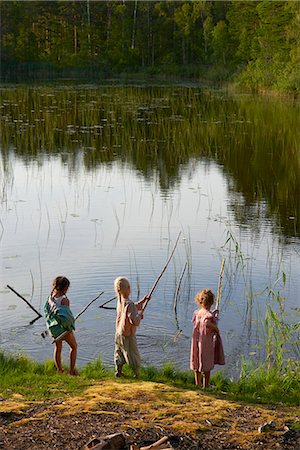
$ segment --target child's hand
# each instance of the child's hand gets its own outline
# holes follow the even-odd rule
[[[152,296],[146,295],[145,295],[142,300],[143,304],[144,303],[152,298],[150,297]]]
[[[219,310],[217,309],[216,308],[213,312],[214,317],[218,318],[219,314]]]

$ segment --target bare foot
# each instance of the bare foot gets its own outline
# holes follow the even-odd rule
[[[75,369],[73,371],[69,371],[68,374],[74,376],[79,376],[79,372]]]
[[[122,372],[116,372],[115,374],[115,378],[121,378],[125,377],[125,374]]]

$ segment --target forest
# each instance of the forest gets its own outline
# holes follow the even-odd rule
[[[114,78],[126,73],[137,76],[180,78],[209,81],[213,83],[233,82],[256,91],[268,90],[299,93],[300,83],[300,3],[296,1],[144,1],[140,0],[102,1],[1,1],[1,81],[10,81],[59,78],[68,77],[91,79]]]

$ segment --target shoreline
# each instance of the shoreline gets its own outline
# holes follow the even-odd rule
[[[25,77],[21,76],[14,79],[10,77],[4,77],[0,75],[0,87],[21,86],[52,86],[56,84],[81,86],[88,85],[99,87],[104,86],[122,86],[151,87],[168,87],[173,86],[199,88],[211,90],[221,90],[233,94],[243,94],[256,95],[264,97],[271,97],[299,101],[299,93],[295,91],[285,91],[261,86],[251,87],[246,86],[238,80],[230,79],[218,79],[211,78],[200,72],[196,75],[192,76],[186,75],[180,75],[169,72],[162,72],[158,71],[153,73],[147,71],[135,72],[126,71],[120,72],[117,76],[112,72],[106,75],[102,73],[90,75],[83,70],[83,74],[79,75],[81,68],[75,68],[75,73],[72,74],[72,69],[64,75],[62,74],[54,76],[43,76]]]
[[[129,369],[125,368],[126,378],[115,379],[112,371],[107,370],[101,363],[100,359],[88,364],[78,376],[57,373],[51,360],[41,364],[23,357],[18,358],[0,353],[0,446],[4,449],[19,448],[25,450],[79,449],[97,436],[120,432],[124,433],[129,449],[129,444],[148,445],[164,436],[169,436],[174,449],[195,450],[202,448],[209,450],[220,450],[237,449],[248,450],[265,449],[294,450],[300,442],[300,422],[298,414],[299,396],[299,380],[295,372],[295,379],[280,379],[281,385],[285,380],[287,392],[294,388],[298,394],[290,404],[284,401],[284,395],[278,391],[277,401],[263,399],[264,387],[269,392],[279,390],[280,386],[272,384],[271,371],[263,373],[263,377],[254,387],[256,398],[247,395],[240,384],[241,397],[233,396],[234,384],[230,385],[217,374],[212,378],[213,390],[204,390],[193,385],[193,372],[179,372],[169,365],[160,370],[151,367],[142,369],[140,379],[133,378]],[[262,432],[260,428],[269,423],[273,425]],[[254,382],[248,372],[248,385]]]

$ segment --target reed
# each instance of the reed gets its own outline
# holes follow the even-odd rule
[[[298,124],[299,106],[277,101],[269,102],[249,96],[231,97],[226,94],[178,86],[149,87],[113,86],[71,88],[67,86],[49,86],[36,88],[29,87],[7,88],[2,90],[1,141],[2,152],[6,157],[13,146],[17,155],[25,160],[38,158],[43,155],[53,155],[62,150],[67,153],[69,163],[74,167],[79,164],[78,154],[82,153],[85,166],[89,171],[101,164],[112,161],[117,157],[126,161],[148,178],[153,168],[159,175],[159,182],[163,190],[168,191],[180,178],[180,170],[193,158],[219,162],[231,176],[236,190],[243,193],[245,200],[245,212],[251,212],[259,200],[266,201],[268,214],[274,217],[279,227],[284,227],[285,235],[292,236],[299,234],[299,221],[295,220],[299,206],[298,183],[300,168],[297,143],[300,137]],[[236,208],[236,217],[247,215]],[[213,206],[209,197],[209,209]],[[284,198],[289,198],[289,202],[284,202]]]

